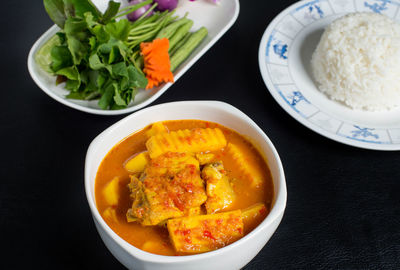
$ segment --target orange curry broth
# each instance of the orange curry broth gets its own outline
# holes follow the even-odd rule
[[[126,212],[131,206],[132,202],[129,196],[129,190],[127,186],[130,181],[129,172],[125,170],[124,165],[131,157],[138,153],[146,150],[145,142],[147,141],[146,133],[151,127],[151,125],[129,136],[113,147],[103,160],[98,170],[95,183],[95,194],[97,207],[101,215],[108,206],[104,199],[102,191],[105,186],[116,176],[120,178],[120,198],[116,208],[118,223],[110,219],[104,219],[111,229],[122,238],[134,246],[138,248],[155,254],[175,256],[189,254],[180,254],[175,251],[169,239],[168,231],[165,227],[155,226],[144,226],[134,222],[128,223],[126,217]],[[262,171],[264,177],[262,185],[256,188],[249,185],[248,179],[235,169],[235,163],[223,149],[218,151],[213,152],[218,160],[222,161],[233,188],[236,194],[236,200],[227,208],[223,211],[227,211],[246,208],[260,202],[264,203],[269,213],[273,197],[273,187],[272,178],[268,167],[265,161],[260,154],[248,140],[234,131],[216,123],[198,120],[174,120],[172,121],[164,121],[163,124],[171,131],[182,129],[205,128],[218,128],[222,130],[228,142],[236,144],[246,155],[247,162],[252,163],[257,169]],[[156,248],[153,247],[149,250],[143,247],[144,243],[148,241],[156,243]],[[258,223],[250,225],[252,228],[256,227],[260,221],[255,221]]]

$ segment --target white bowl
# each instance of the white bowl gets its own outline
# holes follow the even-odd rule
[[[286,204],[287,192],[283,168],[278,153],[269,139],[264,133],[252,120],[239,110],[226,103],[214,101],[186,101],[182,102],[174,102],[153,106],[134,113],[121,120],[107,129],[94,139],[88,150],[85,165],[85,189],[88,201],[96,227],[106,246],[117,259],[125,266],[130,269],[169,269],[173,270],[216,269],[240,269],[253,259],[270,238],[278,226],[282,218]],[[141,250],[131,245],[115,233],[105,222],[97,210],[94,191],[96,174],[100,164],[105,156],[113,146],[134,132],[139,130],[156,121],[171,120],[178,120],[181,119],[196,119],[216,122],[236,131],[250,139],[263,155],[269,166],[273,180],[275,194],[271,211],[262,223],[250,233],[238,241],[218,250],[202,254],[186,256],[165,256],[152,254]]]
[[[41,36],[35,43],[31,49],[28,58],[28,69],[31,76],[35,83],[48,95],[52,98],[61,103],[72,108],[89,113],[104,115],[116,115],[129,113],[142,108],[150,104],[163,94],[173,84],[167,83],[149,90],[140,89],[133,102],[130,103],[127,108],[119,110],[103,110],[97,105],[98,100],[89,101],[69,99],[64,97],[70,92],[64,89],[64,84],[56,85],[56,77],[50,75],[41,69],[34,59],[36,53],[48,39],[55,35],[60,30],[55,24]],[[180,1],[176,11],[177,15],[182,16],[187,12],[189,18],[193,20],[194,24],[192,30],[194,31],[203,26],[208,29],[208,35],[189,57],[184,61],[174,73],[174,78],[175,82],[205,53],[210,49],[227,30],[231,27],[238,17],[239,11],[239,0],[222,0],[219,5],[215,5],[207,1],[197,1],[193,2],[186,0]],[[91,0],[103,12],[106,8],[108,0]],[[122,3],[122,7],[127,5],[127,0],[116,0]]]

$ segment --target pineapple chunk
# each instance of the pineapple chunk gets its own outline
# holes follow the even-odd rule
[[[197,206],[199,207],[188,208],[184,210],[184,216],[196,216],[201,215],[203,211],[202,212],[201,206]]]
[[[198,129],[187,130],[189,129],[174,131],[168,133],[158,134],[150,137],[146,143],[146,146],[152,159],[168,152],[186,152],[193,153],[205,151],[211,151],[218,150],[226,146],[227,142],[223,132],[217,128],[212,129],[210,128],[196,128]]]
[[[263,181],[263,176],[261,172],[257,169],[254,166],[254,165],[247,160],[245,155],[242,150],[236,145],[228,142],[227,149],[228,152],[236,163],[237,167],[250,182],[252,187],[257,187],[261,185]]]
[[[116,177],[109,182],[103,190],[103,194],[106,202],[108,203],[106,204],[113,206],[118,204],[119,198],[119,179],[120,178]]]
[[[116,211],[115,209],[111,207],[107,207],[105,211],[104,209],[103,216],[103,218],[108,222],[118,222],[118,220],[117,216]]]
[[[236,197],[235,193],[232,188],[223,166],[221,162],[216,162],[211,164],[207,164],[203,169],[201,174],[203,179],[206,180],[206,191],[208,198],[205,205],[208,214],[212,214],[224,210],[232,204]]]
[[[237,210],[218,214],[176,218],[168,220],[167,226],[172,244],[177,252],[188,253],[199,253],[206,252],[220,248],[229,244],[239,239],[243,236],[243,222],[241,214],[241,210]]]
[[[168,130],[166,126],[161,122],[155,122],[154,124],[153,122],[151,129],[146,132],[146,136],[149,138],[154,135],[164,133],[168,133]]]
[[[200,164],[200,165],[204,165],[211,162],[214,159],[215,155],[211,153],[200,153],[196,154],[196,157]]]
[[[126,162],[125,167],[125,169],[132,173],[138,173],[143,172],[147,164],[149,163],[150,159],[147,151],[146,151],[136,155]]]
[[[268,213],[266,206],[262,203],[257,203],[243,210],[242,211],[242,215],[244,226],[245,233],[247,233],[254,229],[257,226],[264,220]]]

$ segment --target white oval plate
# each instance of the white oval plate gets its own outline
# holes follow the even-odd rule
[[[311,75],[310,60],[313,53],[325,28],[335,19],[351,12],[376,12],[384,14],[395,20],[400,22],[400,2],[383,0],[302,0],[282,11],[268,26],[261,40],[259,51],[259,64],[262,76],[270,92],[277,102],[295,119],[312,130],[322,135],[339,142],[357,147],[378,150],[400,150],[400,108],[386,112],[378,112],[356,111],[338,102],[331,100],[319,91]]]
[[[220,4],[216,5],[204,0],[200,0],[193,2],[186,0],[181,0],[176,10],[177,15],[182,16],[188,11],[188,17],[194,21],[192,31],[196,30],[204,25],[208,30],[208,36],[190,56],[176,71],[174,75],[174,80],[177,81],[206,51],[215,44],[218,39],[231,27],[238,17],[239,11],[239,0],[221,0]],[[172,84],[167,83],[155,88],[148,90],[140,89],[134,100],[127,108],[119,110],[103,110],[99,108],[97,104],[98,100],[88,101],[66,99],[65,97],[69,92],[63,88],[64,84],[55,86],[55,77],[48,74],[37,65],[34,59],[35,54],[47,40],[60,30],[55,24],[37,40],[31,49],[28,58],[28,68],[31,76],[37,85],[49,96],[63,104],[75,109],[94,114],[109,115],[116,115],[129,113],[142,108],[148,105],[154,101],[166,91]],[[109,0],[91,0],[100,10],[104,11]],[[122,0],[122,6],[126,6],[127,0]]]

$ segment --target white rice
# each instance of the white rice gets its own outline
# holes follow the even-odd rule
[[[354,109],[361,109],[375,111],[390,109],[400,105],[400,25],[387,17],[376,13],[352,13],[338,19],[331,24],[325,31],[312,57],[311,64],[314,77],[318,84],[320,91],[328,95],[331,99],[343,102]]]

